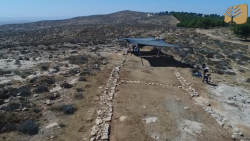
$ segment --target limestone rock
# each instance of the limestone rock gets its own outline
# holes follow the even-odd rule
[[[47,99],[49,100],[46,100],[46,104],[48,105],[52,105],[52,104],[51,100]]]
[[[60,125],[56,122],[54,122],[46,126],[46,130],[47,129]]]

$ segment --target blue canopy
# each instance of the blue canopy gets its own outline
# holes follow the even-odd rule
[[[128,38],[118,37],[118,39],[126,40],[128,42],[138,47],[139,47],[138,49],[140,56],[141,56],[140,49],[141,48],[144,46],[148,46],[163,47],[168,47],[183,48],[190,48],[195,55],[193,48],[191,47],[184,47],[176,45],[169,44],[162,39],[156,39],[152,37],[142,38]],[[182,60],[180,61],[182,61],[187,54],[182,58]],[[141,59],[141,60],[143,66],[143,62],[141,57]]]
[[[180,46],[174,45],[166,43],[165,40],[161,39],[156,39],[152,37],[144,38],[127,38],[119,37],[119,39],[121,39],[125,40],[130,43],[136,46],[141,46],[139,47],[146,46],[150,46],[165,47],[182,47]]]

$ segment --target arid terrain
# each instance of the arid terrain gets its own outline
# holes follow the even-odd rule
[[[44,21],[31,23],[7,25],[0,26],[0,141],[44,141],[49,140],[62,141],[99,140],[122,141],[207,141],[250,140],[250,55],[249,42],[243,42],[234,36],[228,28],[201,29],[187,28],[179,28],[175,26],[179,21],[170,15],[162,16],[150,16],[146,13],[130,11],[123,11],[111,14],[83,17],[57,21]],[[171,44],[193,47],[195,54],[189,53],[182,62],[178,61],[190,50],[171,48],[162,48],[159,56],[151,52],[152,47],[146,47],[141,50],[143,66],[139,55],[135,53],[125,53],[129,45],[124,41],[118,40],[117,37],[151,37],[149,36],[159,37]],[[206,63],[211,71],[211,84],[202,83],[202,78],[192,74],[201,70],[202,63]]]

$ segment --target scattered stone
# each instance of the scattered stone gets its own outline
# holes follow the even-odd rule
[[[54,93],[54,98],[57,98],[61,96],[57,93]]]
[[[206,101],[206,106],[211,106],[211,104],[207,102]]]
[[[25,107],[21,110],[24,111],[28,111],[29,109]]]
[[[52,105],[52,104],[51,100],[47,99],[49,100],[46,100],[46,104],[48,105]]]
[[[96,125],[98,125],[102,123],[102,119],[96,119]]]
[[[123,121],[127,118],[124,116],[122,116],[119,118],[121,122],[122,121]]]
[[[54,122],[46,126],[46,130],[47,129],[60,125],[56,122]]]
[[[147,123],[157,122],[155,121],[159,118],[155,117],[148,117],[144,119],[146,122]]]
[[[97,134],[99,128],[97,127],[99,126],[94,125],[92,128],[90,135],[93,136]]]

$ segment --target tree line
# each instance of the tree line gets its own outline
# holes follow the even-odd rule
[[[198,28],[205,28],[220,27],[224,27],[228,26],[228,24],[224,22],[224,16],[223,16],[216,14],[205,14],[197,13],[189,12],[191,13],[185,12],[179,12],[169,11],[171,12],[166,11],[165,12],[153,13],[151,14],[160,16],[167,15],[172,15],[180,21],[181,22],[177,24],[177,27],[181,27]]]
[[[180,21],[177,25],[177,27],[197,28],[204,28],[206,29],[216,27],[230,27],[230,28],[238,37],[243,38],[246,40],[248,36],[249,38],[250,36],[250,17],[248,17],[247,22],[247,23],[239,25],[231,25],[227,23],[224,22],[224,16],[219,15],[215,14],[205,14],[190,12],[179,12],[169,11],[171,12],[165,11],[166,12],[162,11],[163,12],[153,13],[150,14],[154,15],[162,16],[167,15],[171,15],[178,19]]]
[[[247,18],[247,23],[238,25],[233,25],[229,28],[234,32],[234,35],[235,33],[238,37],[243,38],[246,40],[247,40],[247,37],[250,37],[250,17]]]

